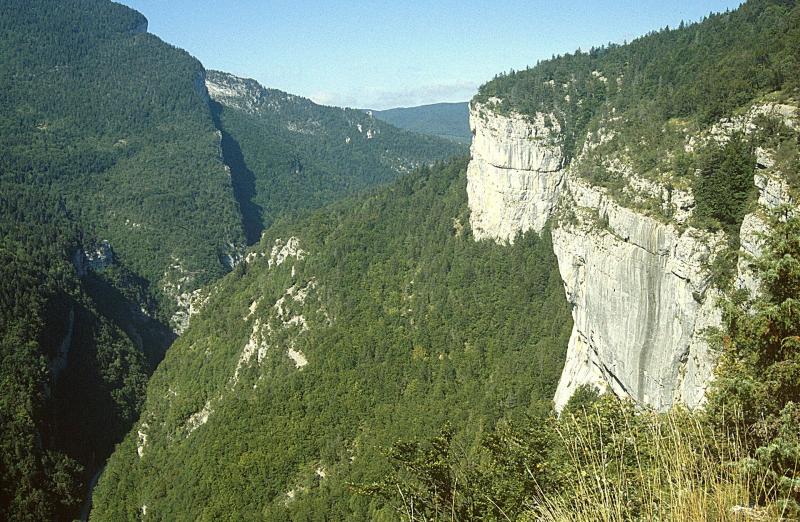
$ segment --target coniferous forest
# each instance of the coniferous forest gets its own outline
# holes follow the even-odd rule
[[[250,232],[259,237],[243,216],[247,201],[238,199],[239,177],[231,178],[226,166],[226,149],[216,112],[203,83],[206,72],[195,58],[147,33],[147,20],[137,12],[106,0],[3,0],[0,27],[0,87],[3,109],[0,119],[0,206],[5,277],[2,281],[2,373],[0,518],[41,520],[76,517],[90,480],[139,415],[147,380],[176,336],[175,314],[182,296],[223,276],[242,255]],[[315,169],[303,189],[326,196],[304,200],[303,208],[312,208],[351,191],[384,181],[415,165],[460,152],[449,142],[405,136],[405,155],[379,175],[329,189],[325,174],[341,175],[342,164],[369,171],[368,155],[339,150],[340,158],[298,141],[292,160],[310,164],[323,155],[336,164]],[[253,163],[257,182],[270,194],[269,218],[295,210],[297,197],[274,170]],[[107,241],[112,255],[96,256]],[[236,135],[246,142],[249,128]]]
[[[427,520],[795,520],[800,518],[800,128],[800,9],[795,0],[748,0],[738,8],[637,38],[553,57],[524,70],[502,73],[483,84],[472,102],[373,112],[330,107],[203,66],[194,56],[151,35],[144,15],[108,0],[0,0],[0,431],[0,520]],[[470,107],[475,125],[486,125],[479,108],[516,122],[543,126],[564,157],[557,170],[578,181],[563,190],[590,186],[612,204],[683,233],[712,238],[716,249],[702,263],[717,321],[702,334],[714,361],[699,408],[654,409],[597,385],[579,386],[562,410],[555,411],[553,398],[573,341],[576,302],[556,247],[559,230],[579,226],[578,208],[561,208],[540,232],[522,231],[510,241],[477,240],[467,184],[477,149],[467,152]],[[596,220],[580,232],[600,240],[616,233],[607,213],[595,210]],[[529,197],[515,184],[502,201]],[[689,206],[672,205],[679,194],[689,194]],[[520,141],[539,147],[538,133]]]

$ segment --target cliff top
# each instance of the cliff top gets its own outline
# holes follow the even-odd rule
[[[566,129],[565,144],[567,156],[578,155],[585,132],[596,119],[628,114],[645,124],[658,127],[671,120],[690,120],[705,127],[766,93],[780,90],[796,95],[800,86],[800,62],[795,52],[800,46],[800,9],[793,1],[751,0],[735,11],[711,15],[700,22],[671,29],[667,27],[622,45],[612,44],[555,57],[526,70],[502,74],[481,87],[474,101],[485,103],[492,97],[500,99],[497,110],[505,113],[514,111],[529,115],[539,112],[553,113]]]

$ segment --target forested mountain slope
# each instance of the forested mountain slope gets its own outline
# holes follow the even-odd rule
[[[4,181],[44,187],[62,196],[68,209],[93,226],[130,268],[158,286],[173,275],[172,265],[179,265],[200,285],[225,272],[223,258],[243,243],[236,203],[221,157],[219,139],[209,108],[203,83],[204,71],[201,64],[182,50],[171,47],[145,31],[147,23],[142,15],[122,6],[102,1],[5,1],[0,52],[4,58],[0,82],[2,94],[2,172]]]
[[[273,178],[259,178],[262,200],[243,191],[240,172],[250,172],[242,157],[228,157],[230,135],[218,130],[220,107],[209,100],[203,66],[191,56],[147,33],[147,20],[138,12],[104,0],[1,0],[0,29],[0,225],[5,277],[1,280],[0,365],[0,450],[3,456],[0,484],[0,519],[70,519],[75,516],[87,482],[138,416],[148,377],[187,320],[196,289],[221,277],[242,257],[248,231],[257,240],[260,229],[249,228],[252,205],[264,203],[270,221],[284,213],[315,206],[389,178],[406,169],[454,154],[458,148],[382,126],[382,132],[399,139],[401,153],[384,143],[380,153],[357,152],[344,157],[277,133],[263,132],[247,152],[275,151],[289,167]],[[288,174],[303,182],[295,185],[284,181]],[[322,168],[331,156],[335,168]],[[387,161],[377,166],[378,154]],[[254,172],[264,172],[256,161]]]
[[[438,138],[401,130],[356,110],[316,105],[308,99],[264,87],[254,81],[215,71],[209,71],[206,80],[223,136],[223,147],[242,209],[247,236],[250,243],[257,242],[263,229],[280,217],[315,208],[373,185],[389,181],[416,168],[466,152],[466,147]]]
[[[461,143],[470,143],[472,135],[469,126],[469,115],[468,102],[460,103],[440,103],[411,107],[404,107],[382,110],[373,110],[367,111],[376,118],[400,128],[441,137]]]
[[[113,455],[95,493],[92,520],[114,520],[141,516],[168,519],[266,518],[272,520],[303,519],[395,519],[380,501],[354,495],[348,484],[381,480],[389,463],[382,450],[397,440],[433,434],[444,421],[451,422],[464,449],[472,451],[484,432],[500,418],[523,418],[527,413],[547,410],[563,360],[570,321],[548,236],[528,235],[509,249],[471,239],[466,202],[463,160],[414,172],[369,196],[337,204],[299,222],[283,221],[272,226],[247,261],[213,288],[210,300],[170,351],[149,384],[147,402],[141,420]]]
[[[11,520],[71,519],[77,513],[87,480],[138,416],[144,396],[146,380],[171,337],[171,331],[139,310],[148,300],[132,293],[138,288],[135,278],[122,267],[109,267],[101,273],[85,270],[84,237],[60,199],[36,188],[3,184],[0,199],[0,251],[3,274],[0,284],[0,380],[2,387],[0,402],[0,518]],[[79,274],[71,262],[75,258],[81,269]],[[114,304],[110,306],[107,297],[114,297]]]
[[[232,188],[222,162],[218,137],[202,84],[203,68],[195,59],[146,33],[147,22],[139,13],[107,1],[1,1],[0,30],[0,222],[4,276],[0,282],[2,317],[0,440],[3,463],[0,481],[0,519],[72,519],[81,500],[82,486],[137,417],[148,376],[174,336],[167,325],[173,297],[163,290],[166,283],[192,275],[181,283],[191,288],[225,273],[224,257],[245,241]]]

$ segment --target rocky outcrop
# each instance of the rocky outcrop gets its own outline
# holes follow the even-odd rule
[[[758,257],[762,250],[763,236],[768,233],[769,227],[764,211],[776,209],[783,205],[793,205],[794,201],[790,194],[788,184],[773,172],[767,170],[757,172],[754,176],[754,183],[759,191],[758,206],[755,211],[748,214],[744,217],[740,232],[740,249],[741,253],[738,262],[738,273],[736,283],[737,287],[748,290],[752,294],[758,292],[760,285],[751,266],[752,260]],[[758,165],[767,168],[772,167],[775,163],[768,154],[758,158]]]
[[[286,347],[286,356],[294,363],[296,369],[302,369],[310,362],[296,344],[310,329],[309,318],[303,311],[311,295],[318,315],[326,323],[330,323],[330,319],[319,298],[316,279],[312,277],[305,281],[296,281],[296,263],[303,261],[308,253],[301,248],[298,237],[291,237],[286,240],[276,238],[268,256],[263,250],[259,253],[251,252],[245,259],[245,263],[264,262],[270,271],[286,263],[291,263],[291,273],[292,284],[271,306],[262,306],[262,296],[251,303],[243,320],[252,323],[251,335],[241,352],[231,380],[233,388],[239,383],[242,371],[253,363],[260,365],[265,359],[270,349]]]
[[[591,184],[577,173],[581,156],[566,167],[558,123],[552,115],[537,114],[530,118],[517,114],[500,114],[491,99],[487,104],[473,103],[470,118],[474,136],[467,188],[474,237],[478,240],[488,238],[503,243],[511,242],[516,234],[531,230],[539,232],[550,220],[555,253],[574,321],[564,369],[553,401],[560,409],[580,385],[589,384],[661,410],[680,402],[691,407],[701,406],[717,360],[705,341],[706,329],[719,324],[718,295],[711,285],[710,264],[724,247],[724,236],[688,226],[694,202],[690,191],[676,191],[651,180],[642,179],[615,158],[607,159],[607,168],[621,174],[628,182],[622,194],[634,208],[623,206],[607,189]],[[742,250],[756,256],[764,229],[763,210],[788,201],[788,190],[779,177],[756,173],[755,183],[760,192],[760,210],[748,215],[742,226]],[[724,120],[703,136],[689,141],[686,150],[711,139],[722,141],[727,132],[753,132],[755,118],[766,115],[793,119],[795,112],[783,106],[758,106],[739,119]],[[661,202],[664,212],[658,216],[635,207],[639,200],[630,195],[643,194]],[[745,264],[740,263],[738,285],[754,289],[756,285]],[[616,139],[611,133],[587,138],[584,153],[595,143]],[[773,163],[765,151],[759,151],[758,168],[769,168]]]
[[[199,427],[207,423],[213,411],[211,407],[211,401],[206,401],[204,407],[199,411],[191,415],[187,420],[185,427],[188,436]]]
[[[286,354],[292,361],[297,369],[301,369],[308,364],[308,360],[301,350],[294,346],[300,338],[310,330],[309,322],[302,310],[309,296],[313,293],[322,316],[327,319],[327,315],[316,294],[317,284],[315,277],[306,282],[292,284],[276,302],[268,308],[262,307],[260,298],[252,302],[248,309],[248,313],[243,319],[247,321],[253,320],[252,332],[240,355],[232,380],[233,387],[238,383],[242,370],[249,365],[254,358],[257,365],[262,363],[271,347],[287,345]],[[270,269],[283,263],[287,258],[279,258],[280,262],[274,263],[275,255],[275,248],[273,248],[272,256],[268,261]],[[296,270],[292,266],[292,279]],[[299,261],[303,257],[295,256]]]
[[[222,105],[236,109],[249,114],[260,114],[279,111],[286,107],[297,105],[311,104],[310,100],[273,89],[267,89],[254,80],[238,77],[231,74],[217,71],[207,71],[204,78],[205,86],[211,99]]]
[[[537,114],[532,122],[517,113],[502,117],[487,106],[476,104],[470,109],[470,126],[474,135],[471,150],[472,156],[467,173],[467,187],[472,214],[471,225],[476,239],[491,238],[511,242],[518,231],[525,230],[541,231],[555,208],[564,180],[564,159],[557,120],[550,115]]]
[[[88,249],[84,251],[85,258],[89,269],[99,272],[110,266],[114,263],[114,254],[109,241],[103,240],[93,249]]]
[[[140,459],[144,456],[145,451],[148,441],[148,437],[147,430],[150,426],[145,422],[143,422],[137,431],[137,454]]]
[[[103,240],[94,246],[83,248],[78,248],[73,254],[72,263],[79,277],[83,277],[87,275],[90,270],[97,272],[101,272],[115,263],[115,257],[109,241]]]
[[[574,323],[565,366],[554,400],[558,408],[563,406],[579,385],[592,384],[659,409],[667,408],[679,400],[692,407],[701,403],[713,358],[702,338],[704,329],[715,322],[716,314],[700,313],[708,300],[709,276],[707,265],[722,238],[690,228],[682,232],[675,227],[616,204],[603,190],[576,179],[570,179],[568,201],[577,214],[573,222],[562,222],[553,229],[553,243],[568,300],[572,306]]]
[[[194,89],[201,97],[206,103],[209,103],[211,99],[208,90],[206,86],[206,75],[205,71],[199,71],[196,75],[193,84]]]
[[[173,257],[173,262],[164,273],[162,281],[162,291],[176,303],[176,309],[169,321],[175,335],[182,335],[188,327],[193,316],[199,313],[215,290],[214,286],[203,288],[196,288],[195,275],[186,269],[182,261],[178,257]]]
[[[175,300],[177,305],[177,309],[171,318],[170,322],[176,335],[182,335],[189,326],[192,317],[198,314],[207,302],[210,296],[209,292],[201,288],[190,292],[186,291],[171,295]],[[168,285],[164,288],[171,288]]]

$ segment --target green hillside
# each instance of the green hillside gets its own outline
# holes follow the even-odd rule
[[[160,356],[172,333],[139,310],[139,302],[121,294],[136,288],[122,283],[131,276],[119,266],[100,274],[90,273],[79,279],[70,260],[76,252],[83,253],[79,226],[64,209],[63,202],[34,187],[4,183],[0,189],[0,252],[3,273],[0,285],[0,456],[0,518],[11,520],[71,520],[82,500],[84,483],[138,417],[153,360]],[[120,294],[113,308],[97,298],[99,293]],[[149,349],[135,343],[134,338]]]
[[[262,230],[280,217],[316,208],[374,185],[387,182],[418,167],[465,153],[467,148],[442,139],[404,131],[370,117],[360,111],[318,105],[307,99],[264,87],[254,81],[215,71],[209,71],[207,80],[220,127],[223,131],[223,144],[226,160],[231,167],[234,184],[244,217],[249,242],[256,243]]]
[[[467,101],[462,103],[440,103],[411,107],[406,107],[381,110],[372,110],[368,111],[376,118],[402,129],[437,136],[460,143],[470,144],[472,135],[469,126],[469,105]]]
[[[394,144],[374,139],[373,151],[356,147],[352,153],[269,130],[287,126],[293,111],[257,121],[253,135],[235,131],[258,176],[258,192],[250,202],[241,173],[253,171],[231,152],[231,134],[219,130],[220,121],[234,118],[208,99],[203,66],[191,56],[147,33],[147,20],[138,12],[104,0],[3,0],[0,21],[0,203],[0,253],[5,261],[0,321],[0,392],[0,450],[3,454],[0,476],[0,518],[16,520],[73,519],[90,478],[138,417],[147,380],[174,338],[175,310],[187,304],[188,293],[225,275],[243,252],[248,237],[258,239],[261,227],[252,228],[253,205],[264,205],[269,214],[257,213],[255,223],[314,207],[388,179],[415,166],[453,155],[463,148],[381,126]],[[264,157],[291,165],[283,172],[255,160]],[[318,108],[335,120],[345,110]]]
[[[210,281],[226,271],[221,257],[243,242],[238,210],[221,158],[219,141],[202,84],[204,72],[200,63],[184,52],[143,31],[147,22],[139,13],[106,1],[5,1],[2,22],[0,89],[4,110],[0,118],[3,179],[43,186],[64,197],[66,208],[97,229],[97,234],[108,241],[127,266],[158,287],[170,265],[179,264],[194,276],[194,285]]]
[[[5,275],[0,285],[2,295],[0,441],[3,463],[0,479],[0,518],[15,520],[73,519],[81,502],[84,485],[138,416],[147,379],[174,336],[166,324],[173,305],[162,284],[174,278],[169,266],[178,264],[193,275],[189,288],[214,279],[226,271],[222,258],[231,245],[243,245],[238,208],[222,163],[218,139],[201,84],[203,69],[195,59],[146,33],[147,20],[133,10],[105,1],[5,1],[0,20],[0,151],[0,224]],[[88,259],[106,239],[113,253],[91,269]]]
[[[393,520],[395,515],[380,502],[353,494],[348,484],[380,480],[389,464],[382,450],[397,440],[432,435],[445,420],[452,423],[464,448],[474,448],[483,433],[500,418],[521,419],[528,413],[547,410],[562,366],[571,323],[549,237],[526,236],[509,248],[473,240],[469,231],[463,160],[412,173],[372,195],[338,204],[299,222],[281,222],[268,229],[257,251],[266,255],[238,268],[216,287],[210,302],[170,351],[151,381],[141,421],[114,453],[95,493],[92,520],[116,520],[141,514],[166,519],[318,519]]]

